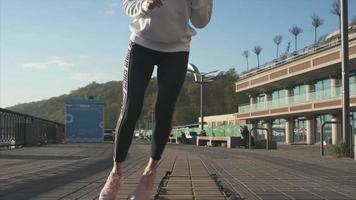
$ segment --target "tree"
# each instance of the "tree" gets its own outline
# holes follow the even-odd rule
[[[277,48],[276,58],[280,57],[279,56],[279,46],[281,43],[283,38],[282,35],[276,35],[273,39],[274,43],[276,44]]]
[[[315,45],[317,42],[317,31],[318,27],[319,27],[324,24],[324,20],[319,16],[315,14],[314,13],[311,17],[312,21],[312,25],[314,26],[315,36]]]
[[[246,58],[247,66],[247,70],[249,70],[249,64],[248,59],[249,55],[249,51],[245,50],[247,51],[243,51],[242,56],[244,56]]]
[[[332,7],[330,11],[330,12],[335,15],[338,16],[339,24],[339,30],[341,30],[341,14],[340,1],[338,0],[334,0],[333,5],[332,3]]]
[[[293,26],[289,29],[289,32],[294,35],[295,39],[295,51],[297,51],[297,39],[298,35],[302,33],[303,32],[303,28],[302,30],[299,26],[295,25]]]
[[[258,67],[259,69],[260,64],[259,60],[259,56],[262,50],[262,48],[261,47],[257,45],[257,46],[254,47],[253,52],[257,55]]]

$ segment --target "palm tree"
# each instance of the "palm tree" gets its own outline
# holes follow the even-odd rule
[[[313,27],[314,25],[315,37],[315,45],[317,42],[317,31],[318,27],[319,27],[324,24],[324,20],[319,16],[315,14],[314,13],[312,17],[311,15],[312,23]]]
[[[341,30],[341,16],[340,1],[338,0],[334,0],[333,5],[332,3],[332,7],[330,11],[330,12],[335,15],[338,16],[339,22],[339,30]]]
[[[295,51],[297,51],[297,38],[299,34],[303,32],[303,31],[304,30],[299,27],[295,25],[293,26],[289,29],[289,32],[294,35],[295,39]]]
[[[245,50],[247,51],[243,51],[242,56],[244,56],[246,58],[247,66],[247,70],[249,70],[249,64],[248,59],[249,55],[249,51]]]
[[[279,46],[281,43],[283,38],[282,35],[276,35],[273,39],[274,43],[276,44],[277,48],[276,58],[280,57],[279,56]]]
[[[260,65],[259,58],[259,54],[261,53],[262,49],[263,48],[259,46],[255,46],[253,50],[253,52],[257,55],[258,67],[257,67],[258,69]]]

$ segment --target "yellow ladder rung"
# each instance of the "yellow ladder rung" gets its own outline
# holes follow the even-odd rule
[[[169,176],[170,178],[174,178],[179,177],[180,178],[184,177],[188,178],[201,177],[210,178],[207,174],[207,176],[202,175],[190,176],[186,176],[182,175],[180,176]]]
[[[209,181],[209,179],[205,180],[198,180],[190,179],[192,180],[188,179],[190,180],[185,180],[181,179],[173,180],[170,179],[166,182],[170,183],[168,182],[210,182],[214,183],[213,180],[210,179]]]
[[[192,187],[176,186],[171,186],[173,187],[167,186],[169,187],[160,187],[163,189],[192,189]],[[216,186],[214,187],[194,187],[195,190],[208,189],[218,189],[218,187]]]
[[[168,198],[181,198],[185,197],[185,198],[189,197],[193,198],[197,198],[212,197],[225,197],[225,196],[220,194],[218,195],[212,195],[208,194],[204,195],[197,195],[189,194],[191,195],[186,194],[186,195],[184,194],[180,194],[182,195],[159,195],[159,197]]]

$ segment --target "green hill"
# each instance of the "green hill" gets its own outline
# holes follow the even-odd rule
[[[117,118],[120,111],[122,99],[122,81],[112,81],[103,84],[99,84],[94,82],[86,86],[70,92],[69,94],[63,95],[46,100],[16,105],[7,109],[59,122],[64,123],[64,105],[65,100],[75,98],[86,98],[93,95],[96,99],[101,99],[105,100],[107,104],[105,108],[105,128],[115,128]],[[205,115],[210,115],[230,113],[236,112],[238,103],[246,103],[249,101],[247,96],[237,96],[234,91],[234,84],[238,77],[233,68],[228,71],[219,73],[214,82],[205,86],[204,105]],[[178,100],[174,118],[173,125],[179,125],[196,123],[200,114],[200,86],[194,83],[191,76],[188,75]],[[157,92],[157,79],[153,77],[146,91],[145,101],[142,113],[137,125],[138,127],[149,128],[152,121],[152,113],[155,103]]]

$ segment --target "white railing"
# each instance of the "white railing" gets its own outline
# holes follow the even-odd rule
[[[317,91],[294,96],[286,97],[258,103],[239,106],[239,113],[244,113],[257,111],[264,110],[272,108],[283,107],[311,102],[326,100],[341,97],[342,89],[342,87],[332,87],[325,90]],[[354,83],[350,85],[350,95],[356,95],[356,84]]]

